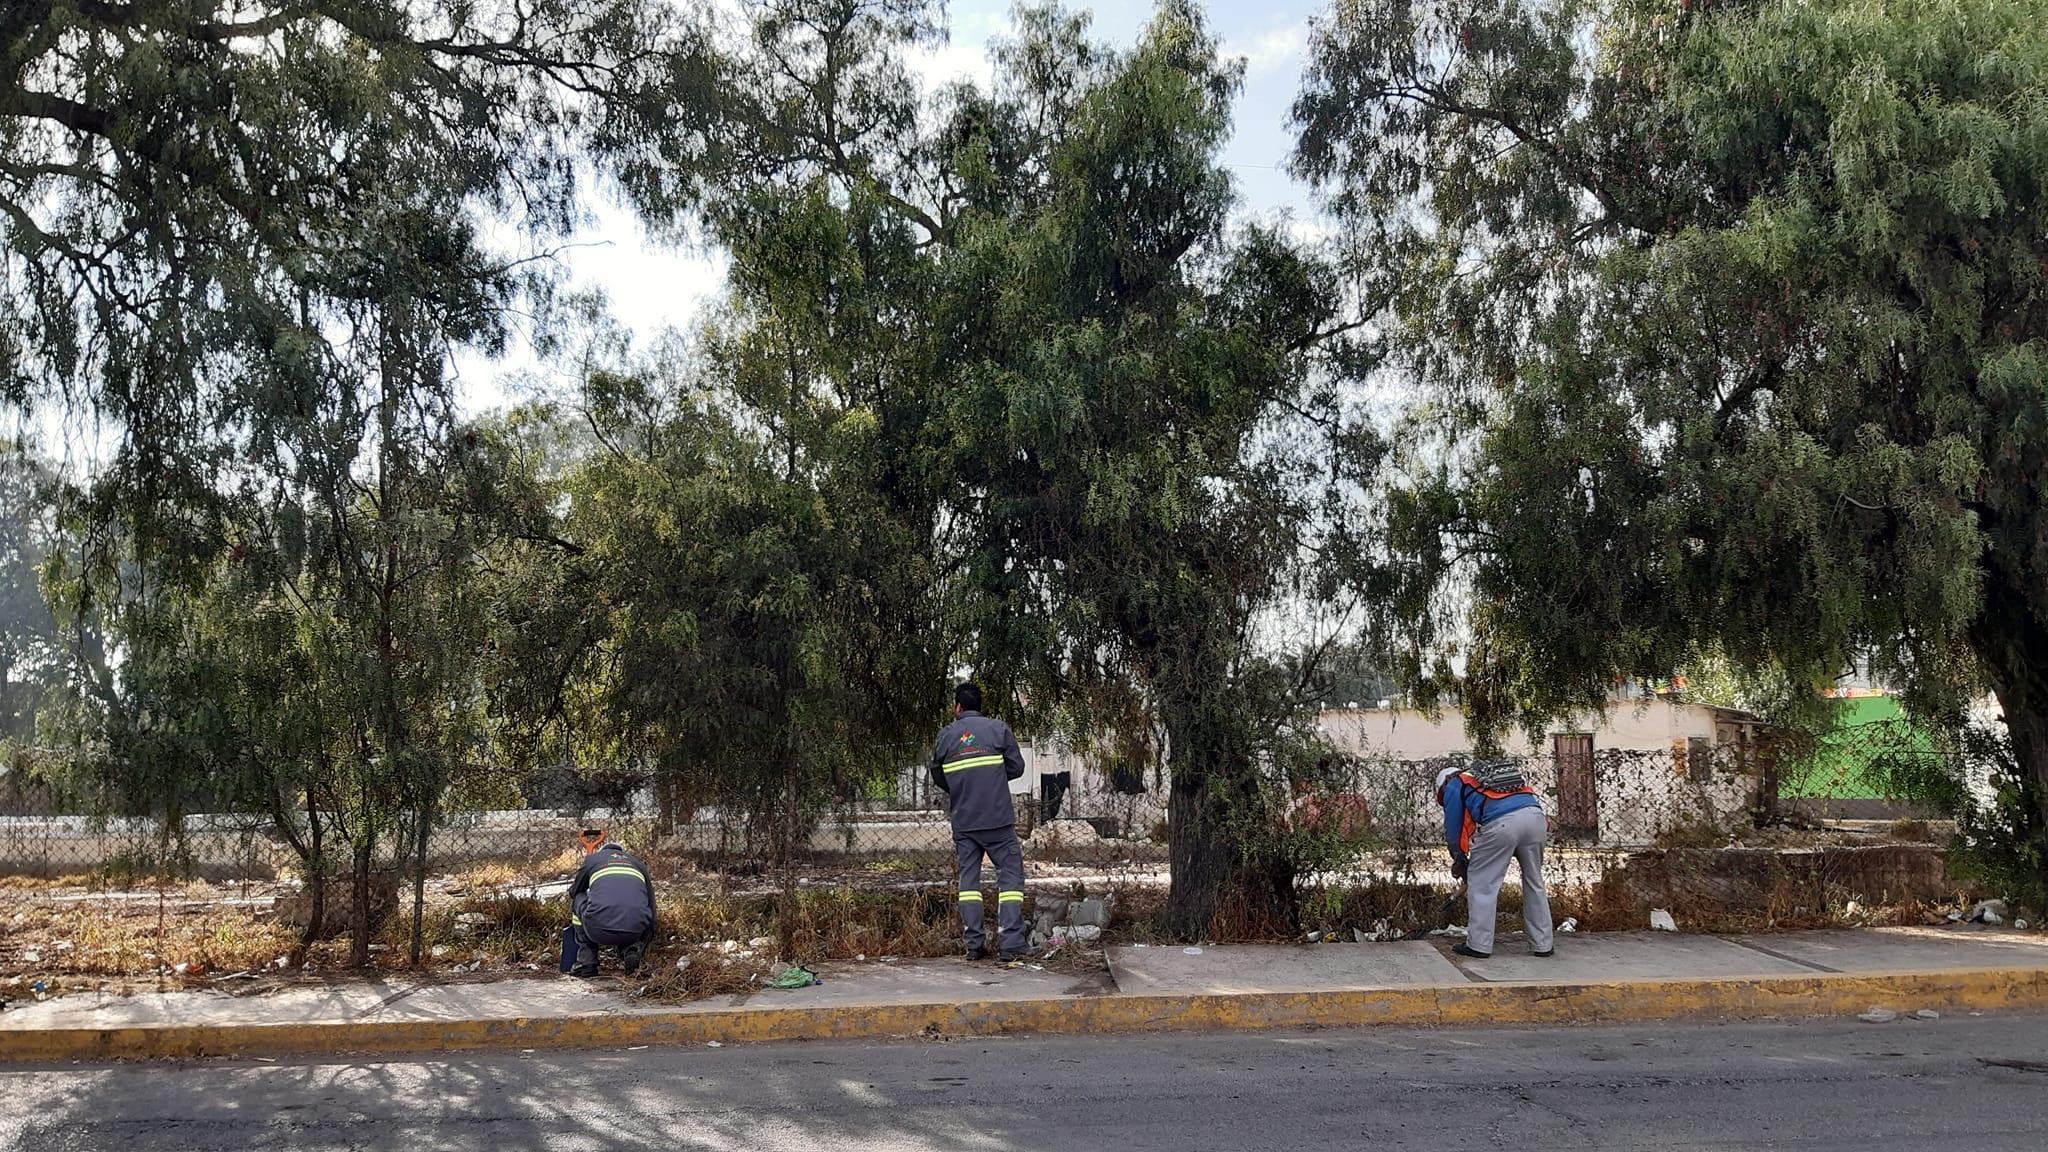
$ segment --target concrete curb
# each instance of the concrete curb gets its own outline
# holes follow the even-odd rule
[[[525,1018],[209,1025],[0,1031],[0,1064],[235,1056],[316,1056],[667,1044],[750,1043],[807,1039],[879,1039],[928,1034],[967,1036],[1406,1025],[1432,1026],[1624,1023],[1703,1018],[1726,1019],[1845,1015],[1881,1005],[1901,1010],[2048,1011],[2048,969],[2025,968],[1574,983],[1499,983],[1306,993],[1103,996],[1004,1001],[596,1014]]]

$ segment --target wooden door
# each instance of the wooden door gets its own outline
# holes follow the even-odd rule
[[[1597,838],[1599,825],[1598,794],[1595,779],[1593,737],[1587,733],[1553,735],[1553,751],[1557,776],[1557,824],[1560,835],[1578,838]]]

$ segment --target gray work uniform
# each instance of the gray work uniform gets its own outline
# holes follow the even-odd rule
[[[1542,858],[1548,827],[1541,807],[1534,805],[1498,815],[1478,827],[1472,838],[1468,866],[1468,946],[1477,952],[1493,951],[1498,897],[1511,859],[1519,864],[1523,895],[1523,917],[1531,948],[1541,953],[1554,947],[1552,917],[1542,874]]]
[[[998,919],[1002,953],[1022,953],[1029,947],[1023,918],[1024,884],[1021,847],[1017,837],[1009,781],[1022,777],[1025,767],[1014,736],[1003,722],[969,711],[964,713],[939,733],[928,769],[934,784],[949,797],[948,811],[956,849],[959,906],[967,949],[977,952],[985,947],[981,869],[985,854],[998,872]]]
[[[657,918],[652,886],[645,864],[615,844],[606,844],[586,855],[571,883],[569,894],[576,945],[576,966],[595,969],[602,948],[614,947],[628,970],[637,969],[642,954],[656,934]]]

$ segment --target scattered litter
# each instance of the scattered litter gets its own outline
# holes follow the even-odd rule
[[[890,964],[898,962],[898,957],[892,955],[879,957],[879,963]]]
[[[1649,923],[1651,929],[1657,931],[1674,932],[1678,931],[1678,927],[1669,910],[1658,908],[1651,911]]]
[[[1203,949],[1197,946],[1183,947],[1183,954],[1193,956],[1198,956],[1203,954]]]
[[[430,956],[437,959],[445,957],[449,953],[450,949],[445,945],[437,945],[431,947],[430,952]]]
[[[1881,1007],[1874,1007],[1858,1016],[1859,1020],[1869,1023],[1881,1024],[1890,1022],[1896,1019],[1898,1015],[1896,1011]]]
[[[724,954],[730,955],[739,951],[740,946],[737,940],[729,939],[722,942],[719,946],[719,951]]]
[[[1940,1019],[1940,1014],[1937,1010],[1923,1008],[1914,1013],[1914,1017],[1924,1020],[1936,1020]]]
[[[756,937],[749,940],[747,946],[751,949],[759,949],[767,947],[773,942],[771,938],[765,937]]]
[[[2001,925],[2011,915],[2009,907],[2003,899],[1988,899],[1977,902],[1972,908],[1967,918],[1971,921],[1991,925]]]
[[[1847,916],[1853,917],[1861,914],[1863,911],[1862,907],[1858,901],[1851,900],[1845,905],[1844,914]]]
[[[289,967],[289,955],[281,955],[272,962],[272,966],[281,970]]]
[[[856,955],[856,962],[865,962],[867,958],[864,953]]]
[[[37,963],[41,961],[41,954],[39,950],[31,948],[29,949],[24,949],[21,955],[24,962],[31,963]]]
[[[254,979],[254,973],[245,970],[229,974],[221,975],[213,977],[214,982],[218,982],[241,979]]]
[[[1452,925],[1432,930],[1429,935],[1433,937],[1462,938],[1467,937],[1468,931],[1467,926]]]
[[[2023,931],[2028,930],[2031,926],[2030,922],[2025,919],[2015,919],[2012,926],[2016,929]]]
[[[820,982],[815,973],[800,965],[792,965],[774,978],[771,986],[782,989],[797,989],[811,986]]]
[[[1045,970],[1042,964],[1027,964],[1024,966],[1032,970],[1041,972]]]
[[[1354,942],[1381,942],[1401,939],[1405,934],[1392,927],[1388,919],[1382,918],[1375,921],[1373,928],[1369,931],[1353,929]]]
[[[691,964],[691,958],[687,956],[683,956],[676,960],[675,969],[679,972],[687,971]]]
[[[724,1046],[721,1042],[713,1040],[707,1043],[707,1047],[714,1048],[721,1048]]]
[[[1088,925],[1078,925],[1071,929],[1071,937],[1076,940],[1083,941],[1091,941],[1101,937],[1102,929],[1099,925]]]
[[[640,1051],[648,1049],[648,1045],[639,1045],[637,1046],[632,1046],[625,1049],[627,1051]]]
[[[1133,944],[1134,948],[1146,948],[1149,946],[1143,943]]]
[[[278,1058],[265,1056],[257,1056],[252,1059],[263,1062],[276,1062]]]
[[[1576,931],[1577,927],[1577,922],[1575,918],[1567,918],[1557,926],[1557,931],[1563,933],[1572,933]]]

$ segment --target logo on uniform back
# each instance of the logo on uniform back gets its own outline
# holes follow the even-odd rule
[[[975,737],[972,732],[966,732],[961,735],[959,739],[959,743],[969,745],[973,745]]]

